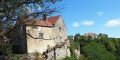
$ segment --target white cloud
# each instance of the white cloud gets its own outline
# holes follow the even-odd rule
[[[73,22],[72,25],[74,27],[79,27],[79,23],[77,22]]]
[[[104,12],[97,12],[98,16],[100,16],[104,15]]]
[[[105,25],[107,27],[111,27],[120,26],[120,18],[118,19],[113,19],[108,21]]]
[[[24,6],[23,9],[27,12],[31,13],[34,12],[33,8],[31,8],[28,6]]]
[[[28,9],[28,12],[32,13],[33,11],[34,13],[33,9]]]
[[[39,5],[38,10],[41,10],[41,7]]]
[[[83,25],[90,26],[94,24],[94,23],[95,22],[91,21],[85,20],[87,21],[82,22]]]

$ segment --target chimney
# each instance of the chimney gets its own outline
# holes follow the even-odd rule
[[[43,14],[43,21],[47,21],[47,14]]]

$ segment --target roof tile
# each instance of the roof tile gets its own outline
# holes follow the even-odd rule
[[[25,21],[28,21],[26,24],[31,24],[43,26],[47,26],[52,27],[57,21],[61,15],[56,16],[47,18],[47,21],[46,21],[35,19],[32,20],[32,18],[26,18]],[[32,21],[29,21],[30,19]]]

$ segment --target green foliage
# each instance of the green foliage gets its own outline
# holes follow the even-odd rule
[[[71,40],[69,36],[68,35],[68,39]]]
[[[32,54],[36,57],[37,57],[41,54],[40,53],[36,51]]]
[[[72,58],[67,56],[66,58],[60,59],[61,60],[70,60]]]
[[[111,42],[107,45],[107,49],[112,52],[116,51],[116,49],[113,42]]]
[[[57,6],[60,5],[56,3],[58,3],[63,0],[3,0],[1,1],[0,2],[1,5],[0,10],[0,36],[4,36],[9,38],[9,36],[12,37],[9,35],[7,34],[10,33],[12,31],[20,28],[20,26],[25,25],[27,24],[25,23],[32,25],[33,25],[37,22],[34,22],[37,20],[33,21],[33,19],[39,19],[37,18],[41,19],[43,14],[53,15],[51,14],[59,12],[62,10],[62,5],[61,7]],[[32,19],[28,19],[27,21],[27,18],[34,18]],[[18,35],[22,34],[21,35],[25,33],[21,33]],[[6,39],[3,39],[4,42]],[[15,32],[13,33],[17,33],[19,32]],[[12,38],[14,38],[13,35]]]
[[[90,42],[93,38],[93,37],[89,35],[88,38],[88,42]]]
[[[74,49],[71,53],[71,56],[70,60],[77,60],[77,57],[74,51]]]
[[[116,56],[109,52],[104,48],[101,48],[103,47],[99,44],[95,42],[91,42],[89,43],[82,48],[84,50],[82,50],[85,56],[88,57],[89,60],[116,60]]]
[[[74,38],[74,39],[76,42],[80,40],[81,39],[81,35],[78,33],[77,33]]]
[[[81,60],[88,60],[88,58],[86,57],[82,57],[82,56],[78,59]]]
[[[78,42],[74,42],[74,40],[70,40],[70,47],[72,50],[77,49],[78,49],[79,42],[78,44]]]
[[[75,36],[75,40],[73,40],[75,41],[71,40],[71,47],[70,45],[71,49],[71,50],[75,51],[73,50],[79,47],[77,46],[80,45],[80,50],[82,55],[85,56],[85,59],[92,60],[117,60],[115,59],[120,60],[120,38],[111,38],[103,36],[97,37],[99,38],[94,38],[94,39],[90,36],[86,37],[82,36],[79,35],[81,34],[76,34]],[[84,57],[79,58],[82,60],[84,60]]]
[[[67,57],[59,60],[77,60],[76,57],[76,55],[72,54],[71,57]]]
[[[70,43],[71,55],[72,53],[71,57],[68,58],[67,56],[66,60],[69,60],[73,58],[74,59],[72,60],[76,60],[74,58],[76,58],[76,56],[74,52],[75,49],[78,49],[78,45],[80,45],[80,51],[83,56],[84,56],[86,57],[82,57],[81,55],[80,60],[117,60],[115,59],[120,60],[120,38],[111,38],[103,36],[97,37],[99,38],[94,38],[94,39],[90,36],[86,37],[82,36],[79,35],[81,34],[76,34],[75,36],[75,40],[70,40]]]
[[[37,26],[32,26],[33,29],[37,29],[39,27]]]
[[[119,44],[120,40],[116,39],[114,39],[113,42],[116,48],[119,48],[120,46],[120,42]]]
[[[12,55],[12,45],[9,43],[5,43],[2,45],[0,45],[0,55],[8,56]]]

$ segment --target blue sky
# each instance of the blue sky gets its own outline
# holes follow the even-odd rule
[[[109,37],[118,37],[116,38],[120,37],[120,0],[65,0],[61,3],[63,3],[65,8],[64,9],[61,14],[60,12],[58,15],[62,15],[64,21],[68,29],[68,35],[75,35],[76,33],[80,33],[82,35],[86,33],[90,32],[98,34],[101,33],[108,34]]]

